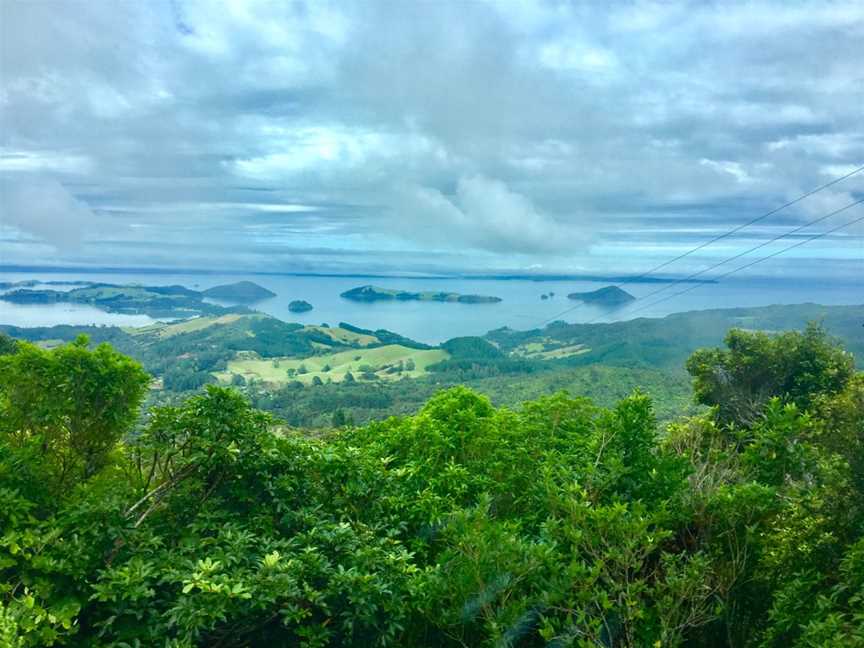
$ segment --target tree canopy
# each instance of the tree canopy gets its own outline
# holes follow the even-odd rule
[[[759,647],[864,645],[864,376],[854,374],[846,354],[814,327],[800,333],[774,337],[734,330],[723,349],[700,351],[689,361],[697,400],[711,409],[660,428],[650,399],[637,390],[610,409],[562,392],[525,403],[521,409],[498,408],[465,386],[438,391],[417,414],[355,427],[340,409],[333,412],[333,429],[317,435],[285,427],[232,389],[213,386],[179,404],[138,411],[149,379],[139,366],[104,344],[90,350],[85,339],[50,351],[19,343],[0,363],[0,646],[390,646]]]

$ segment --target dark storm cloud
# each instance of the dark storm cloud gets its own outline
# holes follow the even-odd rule
[[[619,4],[540,2],[333,3],[205,2],[168,1],[131,3],[4,3],[0,25],[0,173],[5,178],[0,213],[4,237],[33,244],[2,245],[9,260],[156,263],[172,264],[225,262],[256,268],[274,254],[292,264],[303,249],[320,269],[354,258],[360,269],[374,257],[403,265],[463,264],[494,268],[638,269],[747,220],[864,162],[862,50],[864,15],[859,3]],[[773,227],[793,226],[840,205],[864,186],[859,176],[772,220]],[[848,237],[834,242],[849,255]]]

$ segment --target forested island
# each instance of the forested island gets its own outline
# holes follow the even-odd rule
[[[386,301],[420,301],[453,302],[473,304],[490,303],[497,303],[502,301],[500,297],[477,295],[467,295],[451,292],[438,292],[432,291],[414,292],[381,288],[370,285],[366,285],[343,292],[340,296],[346,299],[363,302]]]
[[[586,292],[576,292],[568,294],[568,298],[589,304],[604,307],[617,307],[622,306],[635,300],[635,297],[626,291],[616,286],[608,286],[597,290]]]
[[[249,281],[241,281],[236,283],[216,286],[202,291],[203,296],[210,298],[237,303],[250,303],[273,297],[277,294],[259,285]]]
[[[300,313],[307,312],[313,310],[313,305],[308,302],[304,300],[294,300],[289,303],[288,308],[289,312],[296,313]]]

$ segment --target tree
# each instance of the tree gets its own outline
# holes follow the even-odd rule
[[[324,384],[322,380],[319,376],[315,375],[312,379],[312,384],[316,386],[320,386]]]
[[[109,453],[120,438],[130,430],[137,419],[139,407],[147,391],[150,377],[137,362],[116,352],[107,344],[101,344],[91,351],[86,336],[80,336],[72,343],[48,351],[29,343],[19,342],[17,354],[0,356],[0,395],[2,411],[0,431],[20,444],[36,444],[54,465],[58,486],[77,478],[88,478],[103,466]]]
[[[766,351],[759,339],[752,354],[721,356],[723,370],[751,386],[757,357],[782,368],[800,364],[791,386],[782,389],[782,370],[763,374],[778,392],[762,404],[751,424],[736,420],[734,429],[717,418],[718,407],[658,430],[651,400],[637,390],[610,409],[562,392],[507,409],[464,386],[437,391],[418,412],[354,427],[348,408],[365,418],[370,401],[385,390],[369,384],[308,390],[298,383],[282,390],[293,408],[306,396],[326,403],[334,430],[296,431],[253,407],[240,391],[212,385],[180,404],[152,408],[136,434],[119,434],[95,474],[52,490],[42,442],[67,443],[75,396],[84,412],[101,412],[117,394],[85,386],[124,376],[85,345],[47,351],[23,344],[17,354],[0,358],[0,645],[21,648],[49,646],[257,646],[455,648],[557,646],[635,648],[864,646],[864,374],[856,374],[838,392],[824,375],[831,362],[801,360],[836,357],[836,349],[793,344]],[[15,386],[35,405],[25,411]],[[45,432],[56,427],[66,435],[56,439]]]
[[[11,354],[16,352],[17,348],[17,344],[15,340],[9,336],[4,333],[0,333],[0,355],[6,355]]]
[[[340,428],[352,425],[354,424],[353,419],[350,414],[348,414],[342,409],[340,408],[335,410],[332,417],[331,424],[333,427]]]
[[[762,333],[733,329],[727,334],[725,341],[727,349],[706,349],[695,352],[687,361],[686,368],[694,379],[694,394],[697,403],[717,407],[717,420],[725,424],[752,425],[772,396],[795,404],[802,410],[809,409],[815,398],[822,394],[833,394],[842,390],[854,373],[854,363],[851,355],[832,342],[820,326],[812,323],[802,332],[788,332],[773,336]]]

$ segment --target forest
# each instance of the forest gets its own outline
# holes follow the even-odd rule
[[[693,647],[864,646],[864,376],[841,345],[815,324],[775,335],[732,328],[721,346],[698,349],[685,361],[695,408],[659,425],[651,399],[637,389],[606,407],[578,393],[544,395],[515,408],[493,406],[489,398],[463,385],[439,389],[414,413],[357,426],[343,417],[327,429],[301,430],[253,407],[243,392],[212,384],[174,404],[142,407],[152,379],[137,361],[83,336],[50,349],[0,336],[0,628],[1,646],[192,646]]]

